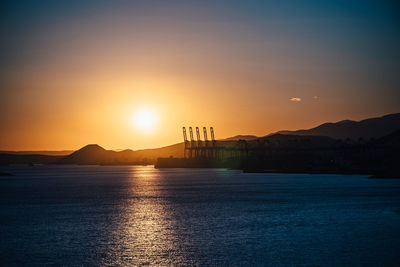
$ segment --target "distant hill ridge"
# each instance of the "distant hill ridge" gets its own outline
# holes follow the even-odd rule
[[[224,139],[222,140],[224,141],[247,140],[245,141],[255,140],[259,138],[264,138],[275,134],[307,136],[325,136],[336,139],[347,139],[345,138],[356,139],[362,138],[364,139],[379,138],[400,130],[400,113],[394,113],[396,114],[391,114],[380,117],[370,118],[360,121],[346,120],[324,123],[313,128],[290,131],[288,130],[284,130],[269,134],[263,137],[259,137],[252,135],[238,135]]]
[[[289,135],[301,135],[322,136],[326,136],[337,139],[344,139],[348,138],[355,139],[362,138],[364,139],[379,138],[392,133],[400,129],[400,112],[395,114],[391,114],[380,117],[372,118],[359,121],[345,120],[340,121],[335,123],[325,123],[318,126],[314,128],[292,131],[280,131],[276,133],[279,133]]]
[[[82,164],[99,164],[112,163],[108,161],[115,155],[120,152],[110,150],[106,150],[100,146],[96,144],[89,144],[82,148],[63,158],[58,162],[60,163],[69,164],[73,164],[77,163]]]
[[[311,145],[331,144],[336,139],[343,139],[350,138],[354,140],[361,138],[365,140],[373,138],[378,139],[395,133],[396,139],[400,130],[400,113],[396,113],[380,117],[358,121],[345,120],[334,123],[325,123],[313,128],[305,130],[289,131],[281,131],[261,137],[250,135],[239,135],[218,141],[226,145],[232,144],[239,140],[244,140],[251,142],[258,139],[262,139],[273,144],[283,145],[295,142],[301,142],[304,138],[309,139]],[[129,149],[120,151],[107,150],[96,144],[90,144],[66,156],[56,155],[37,155],[39,154],[22,155],[23,152],[14,153],[0,152],[0,164],[19,163],[49,163],[51,162],[63,164],[137,164],[154,163],[158,157],[183,157],[184,143],[180,143],[160,148],[138,150],[134,151]]]
[[[117,152],[112,150],[107,150],[96,144],[90,144],[57,161],[56,163],[63,164],[72,164],[91,165],[95,164],[97,165],[102,164],[106,165],[113,164],[153,164],[158,157],[167,157],[171,156],[178,157],[183,157],[183,143],[155,149],[147,149],[134,151],[129,149]]]
[[[253,135],[238,135],[231,137],[221,140],[222,141],[231,141],[244,140],[248,141],[250,140],[254,140],[258,138],[257,136]]]

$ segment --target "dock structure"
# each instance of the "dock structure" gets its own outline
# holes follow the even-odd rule
[[[215,139],[215,136],[213,127],[210,127],[211,140],[208,139],[207,127],[203,127],[203,134],[204,140],[201,139],[201,133],[199,127],[195,127],[196,133],[196,140],[194,140],[193,128],[189,127],[190,142],[189,139],[188,141],[186,127],[183,127],[184,147],[184,158],[197,158],[210,159],[214,159],[218,158],[218,148],[217,143]]]
[[[239,169],[249,172],[276,172],[311,173],[360,173],[381,172],[383,166],[373,164],[379,161],[383,162],[385,153],[389,155],[393,161],[387,164],[395,164],[399,153],[398,136],[395,136],[386,143],[379,142],[375,143],[352,143],[332,139],[328,137],[314,136],[301,136],[277,134],[265,137],[250,139],[229,138],[216,141],[213,127],[209,127],[209,133],[207,127],[192,127],[183,127],[184,157],[175,158],[171,155],[167,158],[158,158],[155,167],[160,168],[224,168]],[[394,165],[387,165],[387,171],[391,172]],[[365,162],[362,168],[353,166],[359,166],[360,162]],[[200,133],[203,132],[203,139]]]
[[[216,142],[214,128],[209,126],[209,133],[207,127],[203,127],[203,138],[201,135],[201,127],[195,127],[189,126],[189,138],[187,134],[187,127],[182,127],[183,131],[184,145],[184,159],[212,160],[215,161],[221,160],[234,159],[238,160],[250,157],[250,155],[265,156],[268,147],[265,143],[265,140],[258,140],[251,142],[242,139],[231,141],[217,141]],[[209,138],[210,135],[211,141]]]

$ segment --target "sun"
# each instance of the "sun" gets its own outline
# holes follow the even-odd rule
[[[134,122],[137,128],[143,131],[147,131],[152,129],[155,127],[157,119],[154,111],[150,109],[139,109],[135,114],[134,118]]]

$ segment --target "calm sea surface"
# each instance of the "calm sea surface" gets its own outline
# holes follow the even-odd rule
[[[400,179],[372,179],[359,175],[255,174],[249,174],[223,169],[155,169],[151,166],[13,166],[0,168],[0,171],[14,173],[14,177],[0,177],[0,266],[32,266],[55,265],[90,266],[121,265],[235,265],[260,265],[341,266],[345,265],[362,266],[397,266],[400,262]]]

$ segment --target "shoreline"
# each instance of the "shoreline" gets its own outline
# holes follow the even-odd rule
[[[268,169],[251,169],[241,168],[226,166],[219,165],[219,166],[214,165],[212,166],[208,165],[186,166],[158,166],[155,164],[140,164],[136,163],[130,164],[57,164],[52,163],[48,164],[17,164],[1,165],[0,167],[25,166],[31,167],[38,166],[56,166],[54,165],[63,166],[152,166],[157,169],[170,169],[174,168],[185,169],[214,169],[225,168],[225,169],[242,171],[243,173],[276,174],[327,174],[350,175],[368,175],[368,179],[400,179],[400,174],[397,172],[393,172],[389,171],[385,172],[368,172],[360,170],[359,171],[353,170],[290,170]],[[0,176],[15,176],[14,174],[2,171],[0,171]]]

